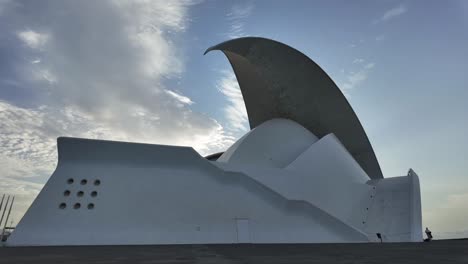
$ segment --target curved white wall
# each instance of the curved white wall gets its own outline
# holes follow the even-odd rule
[[[293,121],[285,119],[274,119],[267,121],[250,131],[229,148],[217,161],[224,162],[234,165],[246,165],[250,164],[261,167],[268,167],[283,168],[289,164],[311,145],[316,142],[318,138],[299,124]]]

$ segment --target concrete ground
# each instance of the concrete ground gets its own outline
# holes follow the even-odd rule
[[[297,263],[393,263],[401,264],[408,263],[468,263],[468,240],[446,240],[427,243],[341,244],[247,244],[225,245],[188,245],[146,246],[97,246],[57,247],[6,247],[0,248],[0,263],[32,263],[36,264],[71,263],[98,263],[102,264],[127,263],[250,263],[263,263],[267,264],[284,263],[292,264]]]

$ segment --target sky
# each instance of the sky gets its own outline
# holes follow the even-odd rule
[[[406,175],[409,168],[413,168],[420,177],[422,201],[423,225],[430,228],[436,238],[468,237],[468,121],[468,73],[468,1],[391,0],[371,1],[278,1],[246,1],[182,0],[160,1],[140,0],[90,1],[55,0],[29,1],[0,0],[0,192],[16,196],[13,217],[13,226],[19,221],[56,167],[56,137],[65,136],[190,146],[203,155],[225,150],[249,129],[244,103],[236,79],[226,58],[219,52],[203,53],[209,47],[229,39],[245,36],[266,37],[285,43],[303,52],[321,66],[339,86],[355,111],[367,133],[385,177]]]

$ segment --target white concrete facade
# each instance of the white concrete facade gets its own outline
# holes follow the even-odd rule
[[[369,242],[378,241],[376,233],[381,233],[385,241],[420,241],[422,237],[419,186],[417,175],[412,172],[404,177],[371,180],[333,134],[318,139],[292,120],[275,119],[257,127],[226,152],[230,157],[211,162],[203,158],[191,148],[67,138],[58,138],[59,162],[57,168],[9,239],[9,245],[93,245],[140,244],[265,243]],[[248,160],[238,159],[245,154],[250,155]],[[278,142],[278,148],[270,146],[273,142]],[[277,153],[284,149],[287,155]],[[255,160],[259,160],[260,166],[255,165]]]

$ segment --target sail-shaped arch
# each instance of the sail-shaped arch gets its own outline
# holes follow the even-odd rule
[[[285,44],[265,38],[253,37],[246,37],[227,41],[207,49],[205,54],[213,50],[220,50],[226,55],[232,66],[240,86],[247,110],[251,130],[266,121],[276,118],[283,118],[292,120],[302,125],[319,138],[331,133],[335,134],[371,179],[378,179],[383,177],[379,164],[366,134],[357,116],[341,91],[329,76],[315,62],[299,51]]]

